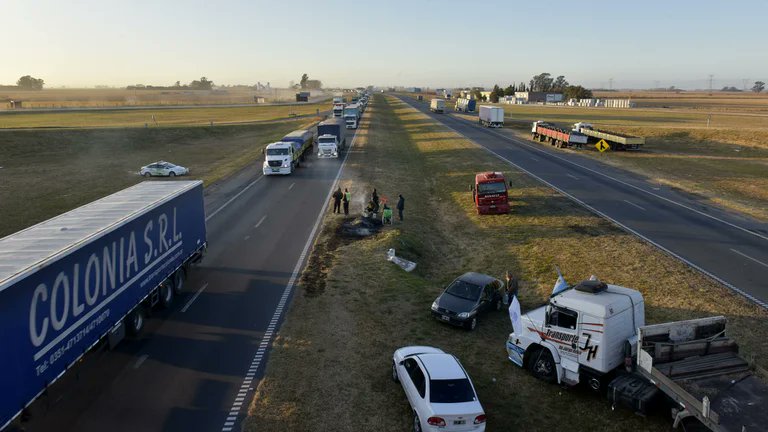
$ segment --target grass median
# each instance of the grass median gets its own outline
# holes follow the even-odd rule
[[[568,423],[568,430],[649,431],[670,430],[671,421],[665,417],[640,418],[628,411],[611,412],[606,401],[588,391],[543,384],[508,361],[503,347],[511,326],[506,312],[494,312],[481,318],[474,332],[446,326],[430,317],[429,305],[449,281],[468,270],[500,276],[507,268],[522,277],[521,296],[524,309],[544,302],[556,277],[552,266],[557,263],[572,284],[593,274],[604,280],[643,291],[649,323],[721,314],[731,318],[732,332],[746,352],[759,356],[762,365],[768,350],[763,341],[768,332],[767,314],[675,260],[577,206],[570,201],[497,160],[482,149],[396,99],[377,95],[343,174],[341,186],[350,188],[356,214],[374,186],[392,201],[401,192],[406,198],[405,222],[386,227],[381,233],[366,239],[353,241],[337,236],[342,217],[328,213],[287,316],[271,353],[265,376],[259,386],[244,427],[246,431],[346,431],[361,430],[408,431],[412,417],[401,387],[389,378],[390,357],[397,347],[418,344],[437,346],[458,356],[471,376],[488,415],[488,430],[552,431]],[[468,187],[476,171],[503,170],[512,182],[513,213],[500,216],[476,216]],[[386,261],[386,250],[394,247],[398,254],[419,264],[411,274]]]
[[[201,179],[208,185],[262,159],[261,149],[268,143],[279,139],[292,130],[308,125],[307,119],[294,121],[242,126],[153,128],[149,129],[85,129],[58,131],[31,130],[25,131],[0,131],[0,237],[4,236],[144,180],[137,174],[140,167],[158,160],[166,160],[190,168],[190,175],[179,179]]]

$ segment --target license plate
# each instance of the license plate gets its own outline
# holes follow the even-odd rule
[[[277,168],[272,168],[272,172],[279,172],[279,169]]]
[[[442,315],[442,320],[447,321],[451,320],[450,319],[450,317],[445,315]]]
[[[455,425],[462,425],[466,424],[466,420],[454,420],[453,423]]]
[[[496,208],[496,205],[490,205],[490,208]]]

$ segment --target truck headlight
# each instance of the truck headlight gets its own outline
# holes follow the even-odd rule
[[[437,310],[438,309],[438,305],[436,301],[434,301],[431,306],[432,311],[433,310]]]
[[[285,168],[289,167],[290,164],[289,163],[288,159],[285,159],[283,162],[282,167]]]
[[[462,312],[458,314],[458,317],[462,319],[465,319],[470,317],[470,313],[468,312]]]

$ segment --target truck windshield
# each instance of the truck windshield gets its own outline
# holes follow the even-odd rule
[[[335,144],[335,138],[333,137],[322,137],[324,138],[319,138],[319,141],[317,141],[321,144]]]
[[[434,403],[453,403],[470,402],[475,400],[474,392],[468,379],[450,379],[446,380],[430,380],[430,400]]]
[[[500,182],[482,183],[478,184],[477,189],[479,194],[500,194],[506,192],[506,184],[502,181],[498,181]]]
[[[461,280],[456,280],[446,289],[446,293],[465,299],[470,300],[476,300],[480,297],[481,287]]]
[[[357,114],[355,110],[344,110],[344,115],[347,116],[356,116]]]
[[[266,150],[266,154],[271,156],[282,155],[289,155],[289,150],[286,148],[275,148],[273,149],[268,149]]]

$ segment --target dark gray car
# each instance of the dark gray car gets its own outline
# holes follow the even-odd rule
[[[468,272],[455,279],[433,303],[431,308],[432,314],[438,320],[458,326],[462,326],[472,330],[477,326],[477,315],[488,310],[502,310],[502,292],[504,285],[500,280],[488,275],[472,272]]]

